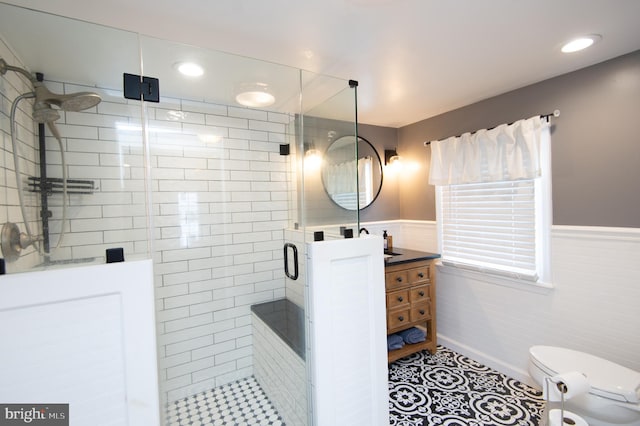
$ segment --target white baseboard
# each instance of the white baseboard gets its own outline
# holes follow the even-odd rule
[[[489,355],[457,341],[449,338],[438,333],[438,344],[470,358],[487,366],[499,372],[537,389],[541,389],[529,375],[528,372],[522,370]]]

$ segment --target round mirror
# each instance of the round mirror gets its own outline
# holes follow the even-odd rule
[[[344,209],[351,210],[363,209],[372,204],[379,194],[382,187],[382,166],[380,157],[371,143],[362,137],[358,137],[358,161],[355,160],[356,136],[344,136],[336,140],[330,145],[325,154],[321,173],[323,185],[331,200]]]

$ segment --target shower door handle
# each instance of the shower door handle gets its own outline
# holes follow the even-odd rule
[[[294,244],[290,243],[284,243],[284,269],[285,275],[289,278],[293,280],[297,280],[298,276],[298,253],[297,248]],[[290,273],[289,268],[289,255],[290,249],[293,253],[293,265],[294,269],[293,274]]]

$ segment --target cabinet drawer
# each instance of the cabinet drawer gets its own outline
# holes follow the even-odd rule
[[[385,281],[386,289],[389,290],[406,286],[409,284],[407,270],[403,271],[389,272],[385,274]]]
[[[403,305],[407,305],[410,303],[409,294],[409,290],[408,289],[404,290],[397,291],[386,293],[386,299],[387,309],[393,309],[399,307]]]
[[[413,268],[407,271],[408,275],[408,279],[411,284],[424,282],[428,282],[430,279],[430,272],[428,264],[427,266],[417,267],[419,268]]]
[[[406,309],[402,310],[398,310],[392,311],[387,313],[387,327],[389,330],[401,327],[406,324],[410,323],[410,309]]]
[[[410,319],[412,322],[430,318],[430,306],[427,302],[416,306],[412,306],[410,310]]]
[[[415,287],[410,289],[410,299],[411,303],[429,302],[430,298],[430,285],[423,285]]]

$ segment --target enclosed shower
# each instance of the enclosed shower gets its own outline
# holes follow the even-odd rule
[[[1,248],[5,261],[12,262],[18,259],[22,251],[32,245],[45,255],[49,255],[48,212],[45,207],[41,215],[42,221],[42,233],[39,237],[32,232],[27,218],[24,200],[17,140],[16,115],[19,102],[26,99],[33,99],[32,117],[35,123],[46,124],[57,142],[59,147],[62,170],[62,177],[61,182],[63,202],[61,222],[62,226],[57,246],[58,248],[62,242],[67,211],[67,198],[68,182],[66,174],[66,165],[64,149],[60,133],[54,123],[61,117],[59,111],[82,111],[96,106],[102,100],[98,94],[91,92],[80,92],[68,94],[57,94],[50,91],[43,83],[43,76],[40,72],[33,75],[23,68],[8,64],[4,59],[0,57],[0,75],[4,75],[9,71],[22,75],[31,85],[34,90],[18,95],[12,102],[9,123],[17,191],[21,213],[26,232],[21,232],[16,224],[12,222],[5,222],[2,227],[1,236]],[[40,170],[44,176],[40,178],[41,192],[46,192],[46,156],[43,152],[40,156]],[[44,127],[39,125],[40,140],[44,141]],[[44,149],[44,143],[39,149]]]
[[[321,153],[339,137],[357,135],[356,100],[357,82],[182,44],[0,3],[0,93],[2,97],[0,187],[0,223],[4,223],[2,248],[8,274],[51,273],[76,267],[80,271],[105,262],[107,250],[121,250],[125,266],[137,261],[151,262],[153,300],[146,300],[153,310],[161,423],[178,425],[175,415],[189,398],[212,397],[228,386],[251,389],[260,362],[271,370],[270,360],[255,361],[258,354],[269,355],[268,340],[255,332],[251,307],[281,299],[302,313],[302,329],[308,327],[307,244],[320,234],[326,240],[344,240],[344,229],[359,229],[359,213],[338,207],[328,196],[319,171],[305,166],[304,157],[312,145]],[[154,101],[125,97],[124,83],[127,79],[146,94],[148,82],[159,81],[159,97]],[[314,409],[309,399],[291,408],[301,424],[310,424]],[[201,77],[181,75],[179,68],[185,62],[197,63],[202,69]],[[310,392],[311,365],[302,363],[299,383]],[[257,89],[266,104],[241,104]],[[294,372],[293,361],[277,367]],[[223,413],[226,408],[216,408],[220,401],[212,404],[212,412]],[[28,29],[40,28],[37,38]]]

